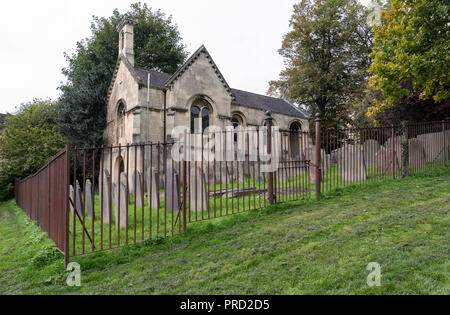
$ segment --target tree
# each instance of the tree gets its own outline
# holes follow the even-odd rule
[[[79,146],[88,145],[101,145],[103,141],[102,137],[106,124],[106,98],[118,56],[118,41],[119,35],[117,27],[123,16],[116,8],[111,17],[105,18],[95,17],[91,26],[92,36],[82,41],[78,42],[76,52],[71,56],[66,56],[69,64],[67,68],[63,69],[63,73],[67,78],[67,82],[60,87],[62,94],[59,101],[59,117],[58,122],[59,130],[68,136],[70,144]],[[169,73],[175,72],[182,63],[186,57],[185,47],[181,44],[181,39],[176,25],[173,25],[171,17],[167,17],[160,10],[154,11],[145,4],[137,3],[131,5],[131,11],[126,13],[131,15],[136,19],[135,34],[135,59],[136,65]]]
[[[368,11],[355,0],[303,0],[294,6],[294,11],[290,23],[292,30],[284,36],[282,47],[279,52],[284,57],[286,69],[281,72],[279,80],[270,82],[269,94],[277,91],[296,102],[305,106],[313,116],[318,113],[321,117],[325,126],[334,126],[348,122],[346,105],[351,99],[352,94],[363,86],[367,78],[367,69],[370,64],[369,56],[373,33],[367,22]]]
[[[384,23],[375,29],[374,47],[371,56],[373,60],[370,70],[370,84],[373,89],[378,90],[382,93],[382,98],[371,107],[368,114],[371,118],[376,119],[384,115],[378,116],[388,109],[400,106],[397,110],[391,110],[390,114],[403,112],[403,109],[418,110],[411,118],[425,116],[420,113],[432,112],[444,106],[444,110],[450,96],[450,80],[449,76],[450,62],[450,26],[449,11],[450,5],[448,1],[432,0],[392,0],[390,8],[382,13]]]
[[[21,106],[17,115],[7,115],[4,127],[0,135],[0,187],[2,187],[0,194],[0,201],[12,197],[13,191],[13,183],[15,178],[22,178],[31,175],[41,168],[45,163],[65,146],[66,138],[56,131],[57,110],[57,105],[50,101],[35,100],[32,102]]]

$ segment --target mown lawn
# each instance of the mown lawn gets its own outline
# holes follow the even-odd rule
[[[308,294],[450,294],[450,168],[433,171],[423,176],[346,188],[326,195],[319,201],[306,201],[285,204],[222,219],[190,224],[186,234],[165,239],[159,239],[128,247],[72,259],[80,264],[82,269],[82,287],[67,287],[62,256],[53,248],[53,244],[12,202],[0,203],[0,294]],[[371,261],[381,264],[381,287],[368,287],[366,267]]]

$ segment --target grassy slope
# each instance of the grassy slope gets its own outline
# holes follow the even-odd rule
[[[364,294],[450,294],[450,263],[449,254],[450,232],[450,168],[424,176],[388,182],[382,185],[369,185],[357,188],[348,188],[320,201],[284,205],[219,220],[189,225],[187,234],[180,236],[74,259],[82,265],[82,287],[69,289],[65,284],[62,258],[51,247],[51,242],[22,213],[12,202],[0,204],[0,294],[34,293],[139,294]],[[370,289],[366,284],[368,262],[379,262],[382,267],[382,287]]]

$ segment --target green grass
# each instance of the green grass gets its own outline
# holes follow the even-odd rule
[[[62,256],[54,249],[53,245],[13,202],[0,203],[0,294],[265,294],[450,294],[449,228],[450,224],[450,169],[438,169],[424,175],[334,190],[324,195],[320,201],[304,201],[279,205],[230,217],[190,224],[186,234],[164,239],[148,240],[140,244],[72,259],[80,264],[82,269],[82,287],[66,287]],[[381,263],[381,287],[368,288],[366,265],[371,262]]]

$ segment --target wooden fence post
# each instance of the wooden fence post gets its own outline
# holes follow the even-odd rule
[[[271,116],[271,112],[267,110],[265,119],[267,131],[267,153],[270,158],[269,161],[269,165],[272,164],[272,125],[273,119]],[[268,174],[268,201],[269,205],[272,205],[276,199],[273,188],[273,171],[271,168]]]
[[[318,114],[316,118],[315,143],[315,183],[316,199],[320,199],[321,189],[321,122],[320,117]]]

